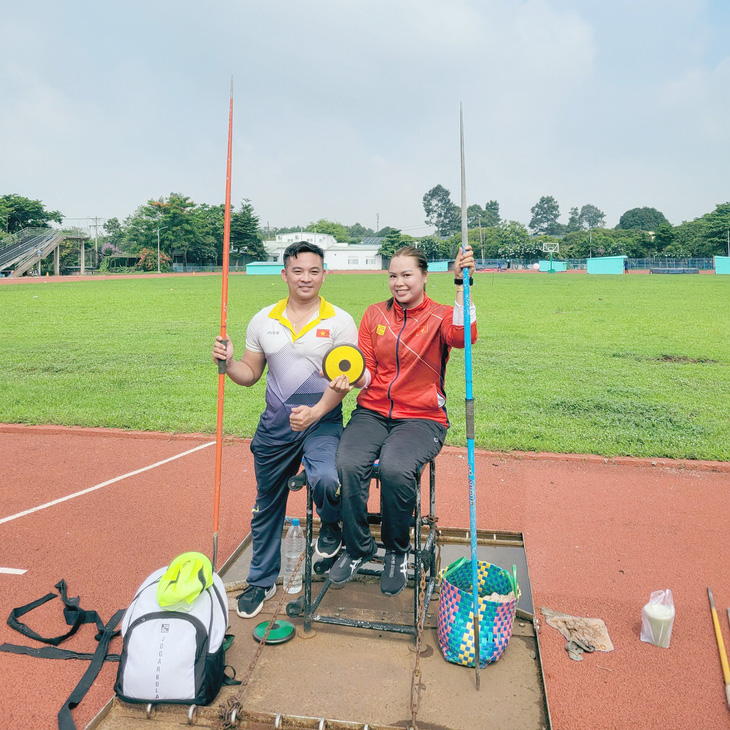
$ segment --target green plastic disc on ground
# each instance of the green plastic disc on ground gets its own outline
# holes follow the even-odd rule
[[[295,634],[295,628],[293,624],[287,621],[281,620],[277,620],[272,627],[266,640],[266,644],[281,644],[286,642],[293,638]],[[253,632],[253,636],[258,643],[265,634],[270,621],[264,621],[255,626]]]

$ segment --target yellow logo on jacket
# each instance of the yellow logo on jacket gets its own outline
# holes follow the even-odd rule
[[[386,329],[385,325],[379,324],[376,329],[376,334],[381,335],[385,334],[386,330]]]

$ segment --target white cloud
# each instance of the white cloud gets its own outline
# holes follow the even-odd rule
[[[724,43],[730,18],[720,6],[695,0],[618,0],[608,3],[567,0],[322,0],[258,3],[251,0],[218,0],[201,12],[199,2],[66,5],[40,0],[8,8],[0,57],[0,132],[5,143],[0,150],[0,192],[20,192],[70,216],[97,215],[125,217],[149,198],[180,191],[199,203],[223,201],[229,77],[236,75],[233,199],[251,198],[260,217],[274,225],[304,223],[324,217],[374,226],[378,212],[381,224],[408,227],[423,224],[422,195],[439,182],[459,197],[458,104],[464,102],[469,202],[499,200],[504,216],[528,222],[530,208],[541,195],[555,195],[563,210],[590,202],[605,210],[612,225],[629,206],[654,205],[674,221],[703,214],[728,195],[721,170],[727,167],[728,67]]]

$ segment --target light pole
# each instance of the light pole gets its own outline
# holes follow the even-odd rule
[[[167,226],[159,227],[158,225],[157,230],[157,274],[161,273],[160,266],[160,230],[167,228]]]
[[[481,221],[481,216],[479,216],[479,228],[480,242],[481,252],[482,266],[484,262],[484,252],[483,239]]]

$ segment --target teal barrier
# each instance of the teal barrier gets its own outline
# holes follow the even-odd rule
[[[278,275],[282,271],[284,267],[282,263],[274,262],[253,262],[246,265],[246,275]]]
[[[588,258],[586,262],[587,274],[624,274],[624,261],[628,258],[622,255],[618,256]]]
[[[562,272],[567,271],[568,266],[567,262],[563,261],[553,260],[552,262],[549,260],[539,260],[539,272],[550,272],[552,267],[552,272]]]
[[[714,256],[714,263],[715,273],[718,274],[730,275],[730,256]]]

